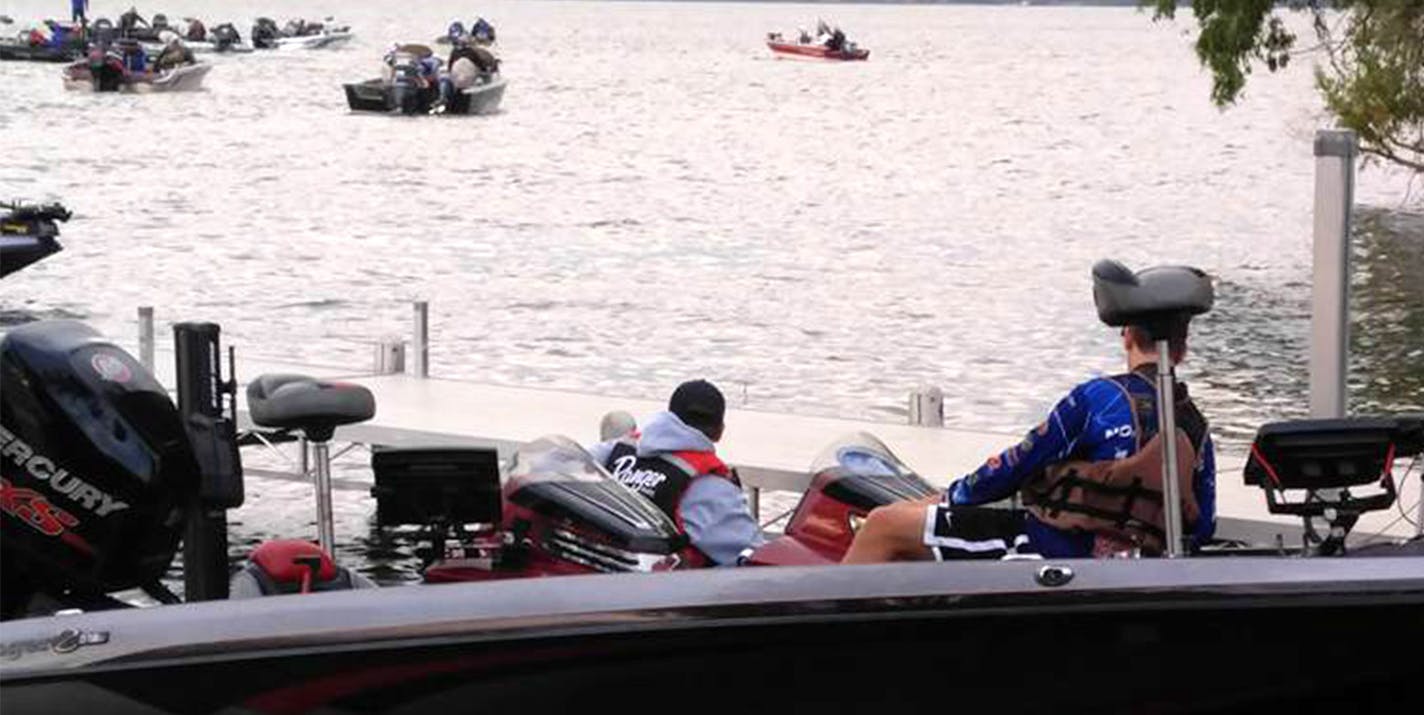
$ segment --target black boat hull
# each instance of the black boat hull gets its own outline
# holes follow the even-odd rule
[[[74,61],[83,57],[83,48],[74,46],[61,48],[56,48],[44,46],[31,46],[26,44],[0,43],[0,60],[7,61],[29,61],[62,63]]]
[[[476,704],[485,711],[564,712],[596,704],[626,705],[631,693],[642,702],[725,709],[735,702],[754,711],[894,712],[884,706],[990,704],[999,712],[1275,712],[1408,711],[1417,678],[1417,659],[1389,654],[1424,637],[1424,560],[1241,559],[1210,562],[1063,562],[1077,577],[1044,579],[1042,562],[1020,562],[720,570],[644,575],[595,576],[283,597],[234,604],[212,603],[22,622],[0,625],[6,714],[146,707],[168,712],[256,711],[261,712],[464,712]]]
[[[406,91],[377,79],[356,83],[343,84],[349,108],[353,111],[383,113],[426,114],[438,101],[438,90],[434,88]],[[481,115],[495,113],[500,106],[506,82],[503,78],[497,77],[491,81],[459,92],[454,100],[444,107],[444,113],[458,115]]]
[[[0,278],[7,276],[62,250],[60,244],[50,236],[0,235]]]

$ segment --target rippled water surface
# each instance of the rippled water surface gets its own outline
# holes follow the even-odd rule
[[[143,9],[249,24],[255,14],[338,14],[359,36],[345,49],[218,58],[200,94],[109,97],[63,91],[53,64],[0,63],[0,196],[64,201],[76,215],[63,229],[64,252],[0,284],[0,309],[39,316],[76,315],[129,342],[137,305],[155,305],[160,320],[213,319],[243,354],[366,367],[374,339],[408,332],[409,299],[431,300],[435,375],[656,398],[690,375],[719,381],[735,402],[762,409],[897,420],[916,385],[942,386],[951,425],[1017,432],[1086,375],[1118,369],[1118,336],[1095,321],[1087,270],[1096,258],[1197,264],[1217,277],[1217,310],[1197,323],[1186,375],[1224,442],[1240,444],[1262,421],[1305,414],[1314,130],[1325,125],[1305,61],[1282,75],[1255,74],[1242,104],[1216,111],[1182,28],[1121,8],[553,2],[482,1],[476,9],[497,24],[509,87],[501,114],[476,118],[395,118],[350,115],[339,84],[372,76],[391,41],[430,41],[451,19],[448,2],[175,2]],[[1408,177],[1375,167],[1359,175],[1351,397],[1357,410],[1424,410],[1424,217],[1408,210]],[[772,60],[760,41],[765,32],[813,22],[831,16],[873,53],[868,63],[818,64]],[[309,522],[305,486],[263,481],[239,531],[258,536]],[[358,491],[341,497],[341,530],[359,530],[371,511]],[[0,3],[15,18],[54,12],[54,2]],[[128,6],[98,2],[94,13],[114,15]]]

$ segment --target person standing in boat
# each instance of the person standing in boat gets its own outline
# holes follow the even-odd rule
[[[87,24],[87,18],[88,0],[71,0],[71,18],[72,22],[77,23],[82,27]]]
[[[890,561],[1000,558],[1013,554],[1036,554],[1055,559],[1159,552],[1162,548],[1161,441],[1156,439],[1156,346],[1145,329],[1131,326],[1121,331],[1128,372],[1090,380],[1075,387],[1021,443],[993,456],[973,472],[952,482],[945,492],[917,501],[900,502],[872,510],[842,561],[849,564]],[[1185,525],[1194,547],[1210,541],[1215,529],[1215,455],[1206,420],[1189,397],[1185,385],[1176,384],[1176,425],[1186,436],[1178,441],[1180,479],[1188,482],[1181,491]],[[1184,318],[1173,328],[1169,343],[1173,365],[1184,359],[1187,349],[1188,321]],[[1024,497],[1025,512],[977,507],[1017,495]]]
[[[136,7],[131,6],[131,8],[120,16],[118,25],[119,31],[121,37],[130,37],[137,29],[140,24],[146,28],[150,27],[149,23],[137,12]]]
[[[696,380],[682,383],[671,396],[667,410],[651,417],[642,429],[593,447],[592,453],[621,483],[649,499],[672,518],[696,551],[694,566],[740,566],[764,540],[751,513],[737,475],[716,456],[715,446],[724,432],[725,398],[711,382]]]

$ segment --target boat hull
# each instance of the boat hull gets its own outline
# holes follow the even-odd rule
[[[332,32],[298,37],[283,37],[269,40],[270,47],[261,49],[323,49],[341,47],[353,39],[354,34],[349,32]]]
[[[880,708],[956,702],[1016,712],[1293,711],[1338,712],[1351,701],[1379,713],[1412,711],[1418,660],[1405,657],[1359,659],[1424,639],[1424,575],[1411,560],[1242,559],[1238,560],[1054,562],[1071,577],[1047,586],[1039,562],[907,564],[856,567],[727,569],[338,592],[31,619],[0,624],[0,677],[7,715],[41,712],[154,712],[380,712],[463,712],[474,702],[488,711],[565,712],[594,703],[626,704],[629,692],[650,702],[682,702],[690,691],[737,693],[765,711],[910,712]]]
[[[126,77],[117,84],[115,91],[138,93],[154,93],[192,91],[200,90],[204,79],[212,66],[204,63],[178,67],[149,77],[137,78]],[[102,91],[95,88],[87,61],[70,65],[65,71],[63,78],[65,88],[74,91]]]
[[[863,61],[867,59],[870,53],[868,49],[859,48],[850,51],[844,50],[833,50],[819,44],[801,44],[772,41],[768,41],[767,45],[776,56],[803,59],[837,61]]]
[[[0,43],[0,60],[7,61],[61,62],[71,62],[84,56],[82,48],[73,47],[67,48],[57,48],[41,46],[31,46],[26,44]]]
[[[401,113],[401,103],[396,95],[396,89],[378,79],[357,83],[343,84],[349,107],[352,111],[383,113]],[[444,113],[458,115],[483,115],[495,113],[499,109],[507,82],[503,77],[495,77],[490,81],[462,90],[454,101],[445,107]]]
[[[62,250],[60,244],[51,236],[19,235],[0,235],[0,278],[7,276]]]

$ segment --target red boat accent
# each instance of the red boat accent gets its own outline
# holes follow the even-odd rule
[[[774,53],[819,59],[842,61],[853,61],[866,60],[870,54],[868,49],[858,48],[853,51],[839,50],[831,50],[823,45],[815,44],[802,44],[768,40],[767,45]]]

